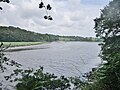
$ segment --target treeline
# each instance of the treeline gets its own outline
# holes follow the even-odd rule
[[[59,39],[59,37],[54,35],[46,34],[42,34],[29,31],[22,29],[21,29],[18,27],[14,27],[10,26],[8,27],[0,26],[0,41],[5,42],[5,41],[8,42],[29,42],[27,41],[31,42],[35,42],[39,41],[37,42],[42,41],[55,41]]]
[[[3,42],[38,42],[45,41],[49,42],[56,41],[99,41],[99,39],[92,38],[90,37],[91,38],[85,37],[87,38],[76,36],[63,36],[48,34],[42,34],[29,31],[25,30],[26,29],[21,29],[18,27],[8,26],[10,27],[0,26],[0,41]]]
[[[59,36],[59,40],[64,41],[84,41],[97,42],[102,41],[100,39],[91,37],[86,37],[74,36]]]

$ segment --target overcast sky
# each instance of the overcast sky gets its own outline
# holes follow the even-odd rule
[[[9,4],[4,3],[0,3],[1,6],[3,6],[4,10],[0,11],[0,25],[9,26],[13,26],[18,27],[32,31],[38,32],[41,33],[46,33],[60,35],[72,35],[88,37],[90,36],[94,37],[95,36],[94,29],[93,30],[94,24],[93,19],[99,16],[100,12],[100,8],[101,9],[106,5],[108,4],[110,0],[43,0],[46,4],[50,3],[52,7],[52,11],[49,12],[54,19],[53,21],[50,21],[43,19],[44,15],[46,14],[44,9],[39,9],[38,6],[41,0],[11,0],[11,3]]]

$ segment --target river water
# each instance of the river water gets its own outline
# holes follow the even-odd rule
[[[93,67],[95,67],[101,62],[99,57],[98,56],[98,55],[100,51],[100,47],[99,47],[97,42],[51,42],[53,43],[49,43],[40,45],[29,46],[23,48],[32,48],[30,49],[13,50],[9,52],[7,52],[7,56],[11,59],[12,59],[22,64],[24,68],[36,68],[40,66],[42,66],[44,67],[44,71],[46,72],[55,73],[53,74],[60,76],[58,75],[73,76],[80,76],[82,72],[83,73],[90,71]],[[24,47],[20,47],[18,48],[22,48]]]

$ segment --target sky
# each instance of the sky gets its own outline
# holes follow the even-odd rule
[[[28,30],[28,31],[32,31],[45,34],[45,33],[59,35],[76,36],[91,37],[95,37],[94,29],[94,23],[93,19],[94,19],[100,15],[100,9],[102,9],[108,4],[110,0],[42,0],[45,4],[46,6],[48,3],[52,6],[52,10],[48,12],[53,18],[55,20],[50,21],[43,18],[46,14],[44,9],[39,9],[38,7],[41,0],[11,0],[11,2],[9,4],[5,3],[0,3],[0,6],[4,7],[2,11],[0,11],[0,26],[13,26]]]

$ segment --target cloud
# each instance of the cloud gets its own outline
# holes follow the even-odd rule
[[[111,0],[96,0],[98,1],[94,0],[81,0],[81,3],[87,5],[106,5],[106,3],[107,3]]]
[[[40,0],[11,0],[11,4],[1,3],[4,9],[3,11],[0,11],[0,21],[1,19],[0,25],[10,25],[23,28],[29,30],[41,33],[48,33],[60,35],[70,35],[89,36],[95,36],[94,29],[93,31],[94,24],[93,19],[99,16],[100,10],[100,9],[104,7],[108,2],[104,2],[104,0],[103,0],[94,1],[94,2],[99,4],[100,1],[101,1],[101,3],[100,5],[96,5],[92,3],[89,4],[90,0],[51,0],[44,0],[44,1],[46,5],[49,3],[50,3],[52,7],[52,11],[49,12],[52,16],[54,20],[52,21],[44,20],[43,18],[45,14],[46,14],[44,9],[39,9],[38,6],[40,2],[38,1]]]

